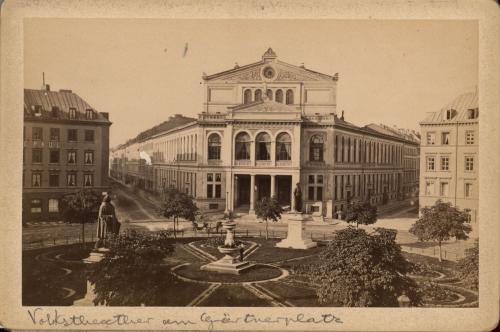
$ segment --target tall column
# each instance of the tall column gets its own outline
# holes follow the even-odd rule
[[[275,175],[271,175],[270,190],[270,197],[271,197],[275,196]]]
[[[255,191],[255,175],[253,174],[251,175],[250,192],[250,205],[249,214],[253,214],[255,213],[254,209]]]

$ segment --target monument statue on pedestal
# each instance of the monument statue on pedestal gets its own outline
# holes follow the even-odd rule
[[[302,212],[302,194],[300,186],[300,183],[296,183],[296,187],[293,192],[294,200],[295,211],[300,212]]]
[[[95,249],[101,248],[106,246],[106,239],[108,238],[108,234],[118,235],[121,224],[117,220],[115,212],[115,208],[111,202],[111,198],[109,195],[105,195],[99,209],[97,227],[97,241],[95,245]]]

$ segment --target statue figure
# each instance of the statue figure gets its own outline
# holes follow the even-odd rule
[[[294,190],[293,194],[294,198],[295,210],[298,212],[302,212],[302,194],[300,186],[300,183],[296,183],[296,187]]]
[[[121,225],[116,218],[115,209],[111,202],[111,198],[109,195],[105,195],[99,209],[97,227],[97,237],[98,239],[95,245],[95,249],[105,247],[108,234],[118,235],[119,231]]]

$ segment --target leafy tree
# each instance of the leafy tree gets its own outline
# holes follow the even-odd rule
[[[194,221],[196,217],[198,209],[194,202],[192,197],[180,191],[175,188],[166,188],[164,194],[164,200],[161,212],[162,215],[167,218],[174,218],[174,237],[176,237],[176,222],[178,226],[178,218],[183,218],[190,221]]]
[[[282,208],[279,204],[277,198],[274,196],[270,198],[268,197],[264,197],[258,201],[256,205],[255,210],[257,217],[265,221],[266,235],[266,240],[269,238],[268,233],[268,221],[271,220],[276,222],[280,219],[283,212]]]
[[[439,246],[439,261],[442,261],[442,242],[454,237],[459,240],[468,238],[467,234],[471,232],[471,228],[468,224],[468,214],[449,203],[438,200],[432,207],[425,207],[421,209],[422,216],[415,222],[409,230],[410,233],[416,235],[420,241],[437,241]]]
[[[94,191],[89,189],[85,189],[77,192],[64,195],[61,201],[61,210],[63,218],[66,222],[77,222],[82,224],[82,242],[85,243],[85,224],[90,220],[96,221],[98,216],[98,212],[101,201],[101,195]]]
[[[360,224],[367,225],[375,223],[377,220],[377,207],[370,204],[369,201],[360,202],[362,201],[355,201],[350,203],[347,207],[346,216],[345,221],[349,223],[356,223],[356,228]]]
[[[397,298],[404,293],[408,296],[413,306],[421,304],[421,296],[416,283],[410,278],[406,274],[412,271],[412,264],[403,257],[400,247],[395,241],[397,231],[377,227],[373,233],[367,235],[366,230],[350,227],[336,232],[332,241],[320,254],[317,262],[299,267],[299,273],[305,275],[316,288],[319,303],[334,306],[365,307],[385,307],[398,306]]]
[[[479,282],[479,246],[477,240],[473,247],[466,250],[466,255],[458,263],[458,275],[464,282],[467,286],[475,290],[478,290]]]
[[[168,267],[163,263],[163,259],[172,254],[174,250],[170,237],[170,232],[164,231],[156,233],[140,233],[136,231],[129,231],[116,236],[112,236],[109,240],[109,250],[101,261],[94,264],[88,274],[89,281],[94,285],[95,297],[93,301],[95,305],[101,304],[115,306],[161,305],[165,303],[165,299],[168,293],[168,289],[175,286],[175,280]]]

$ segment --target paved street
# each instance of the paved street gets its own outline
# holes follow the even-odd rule
[[[122,222],[122,230],[133,229],[149,231],[174,230],[172,221],[159,215],[159,202],[133,192],[130,188],[118,183],[113,183],[112,193],[118,219]],[[369,226],[358,226],[370,232],[377,227],[389,228],[398,230],[397,241],[406,251],[435,257],[439,254],[435,243],[422,243],[408,231],[412,224],[418,219],[415,207],[407,206],[397,210],[381,214],[378,221],[374,224]],[[23,228],[23,244],[25,248],[40,247],[57,244],[80,242],[82,226],[78,224],[65,224],[49,223],[44,225],[34,225]],[[331,220],[324,223],[306,223],[306,236],[311,237],[315,240],[327,240],[331,238],[334,232],[349,226],[346,222],[339,220]],[[214,236],[216,222],[222,220],[222,213],[208,215],[209,223],[211,227],[210,234],[205,230],[194,230],[191,222],[180,221],[177,230],[183,232],[178,236],[187,237]],[[258,220],[249,220],[247,216],[244,220],[236,217],[237,225],[236,233],[244,236],[265,236],[265,223]],[[456,260],[463,257],[465,249],[473,246],[473,241],[452,241],[443,244],[443,250],[447,259]],[[287,229],[287,223],[283,221],[269,223],[269,236],[282,238],[286,237]],[[93,241],[95,234],[95,224],[90,224],[85,227],[86,241]]]

